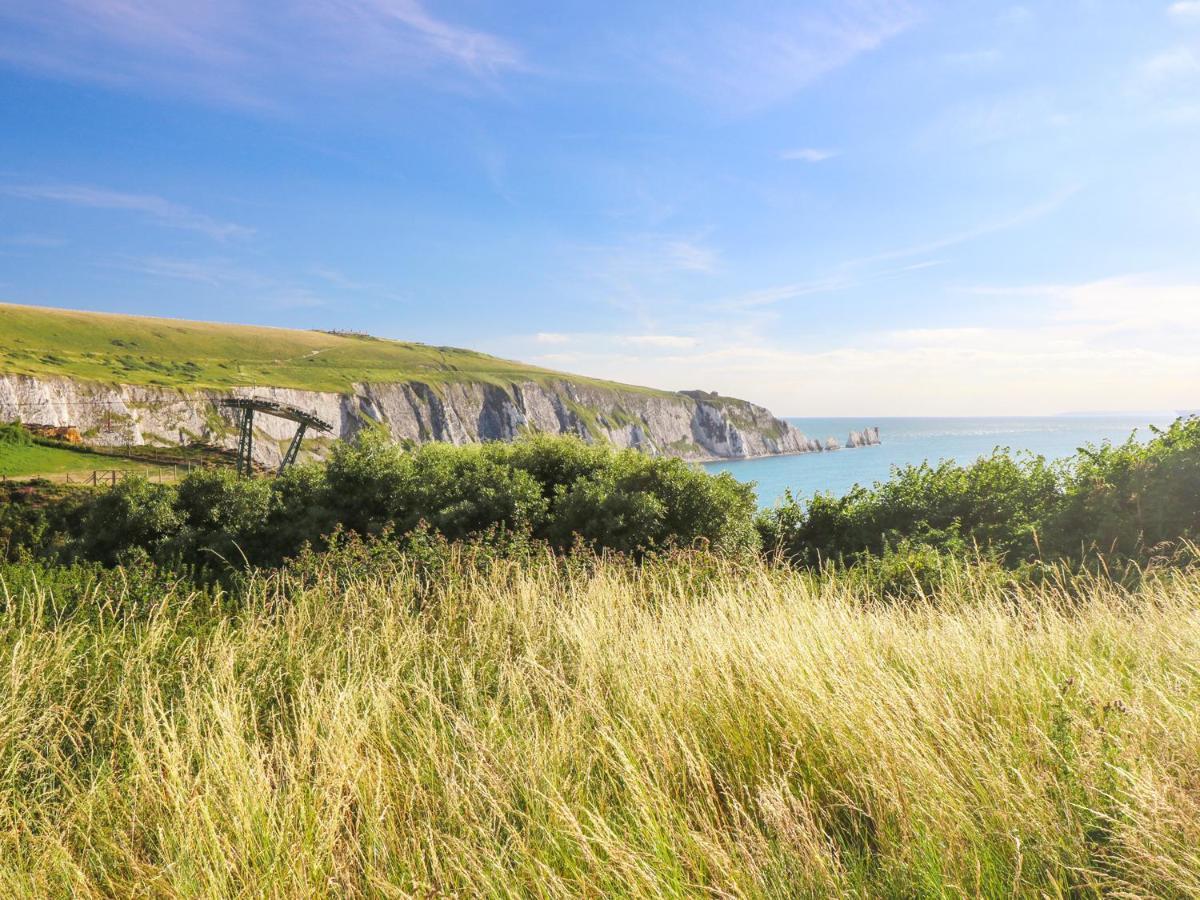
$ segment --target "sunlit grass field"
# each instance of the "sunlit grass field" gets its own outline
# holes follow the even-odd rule
[[[135,471],[148,476],[156,476],[163,471],[160,467],[150,466],[142,462],[104,455],[92,454],[38,444],[12,444],[0,443],[0,475],[9,478],[24,478],[36,476],[53,477],[71,475],[81,478],[95,471]]]
[[[100,313],[0,304],[0,372],[45,377],[66,377],[88,381],[175,387],[188,390],[246,385],[261,385],[344,393],[360,382],[389,383],[416,381],[428,384],[479,382],[502,386],[529,381],[545,384],[565,379],[599,388],[672,396],[667,392],[576,376],[466,350],[356,335]]]
[[[586,558],[477,564],[457,550],[434,572],[402,561],[370,566],[315,562],[300,570],[251,578],[231,593],[154,581],[135,569],[100,577],[9,566],[0,593],[0,892],[5,896],[594,896],[1200,896],[1200,574],[1175,571],[1125,590],[1102,578],[1018,588],[983,570],[965,569],[927,599],[884,603],[851,579],[689,557],[643,566]]]

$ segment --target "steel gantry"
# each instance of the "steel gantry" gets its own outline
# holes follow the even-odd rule
[[[240,411],[237,469],[239,476],[253,475],[253,421],[255,411],[296,422],[298,427],[281,462],[278,472],[281,473],[296,460],[306,430],[310,428],[323,432],[331,432],[333,426],[315,415],[292,405],[262,398],[229,398],[220,402],[222,406]]]

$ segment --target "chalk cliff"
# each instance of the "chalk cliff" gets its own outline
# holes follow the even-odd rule
[[[322,457],[334,438],[349,438],[374,422],[386,427],[397,441],[466,443],[512,439],[526,433],[575,434],[582,438],[690,460],[727,459],[822,451],[825,446],[753,403],[699,391],[672,393],[604,386],[568,380],[495,384],[482,381],[431,385],[417,381],[355,384],[349,392],[327,392],[266,386],[249,386],[218,390],[190,390],[163,386],[102,383],[63,377],[0,374],[0,421],[18,420],[78,428],[86,442],[102,445],[151,444],[175,446],[192,441],[206,441],[230,447],[236,445],[236,414],[217,405],[219,400],[228,396],[261,397],[301,407],[334,424],[332,435],[314,435],[304,443],[305,455]],[[294,423],[263,415],[255,418],[255,457],[267,466],[279,462],[295,429]]]

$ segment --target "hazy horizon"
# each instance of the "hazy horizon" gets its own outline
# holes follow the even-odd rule
[[[0,99],[13,124],[0,151],[0,297],[14,303],[286,327],[359,330],[389,338],[458,346],[580,374],[670,389],[700,388],[752,400],[786,416],[939,416],[1062,415],[1062,410],[1188,410],[1200,406],[1200,90],[1200,0],[948,3],[931,0],[615,4],[553,11],[525,3],[334,0],[178,2],[48,0],[0,6]]]

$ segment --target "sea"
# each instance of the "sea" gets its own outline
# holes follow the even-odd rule
[[[876,425],[880,430],[880,445],[828,452],[706,463],[703,468],[712,473],[729,472],[738,480],[755,483],[759,506],[772,507],[788,489],[799,500],[819,492],[844,493],[856,484],[870,485],[888,478],[893,467],[948,459],[964,465],[999,448],[1027,451],[1053,459],[1074,455],[1078,448],[1107,441],[1120,443],[1132,436],[1143,442],[1152,436],[1149,425],[1167,426],[1177,417],[1173,413],[1134,415],[948,418],[786,418],[808,436],[824,441],[831,436],[844,444],[850,431]]]

